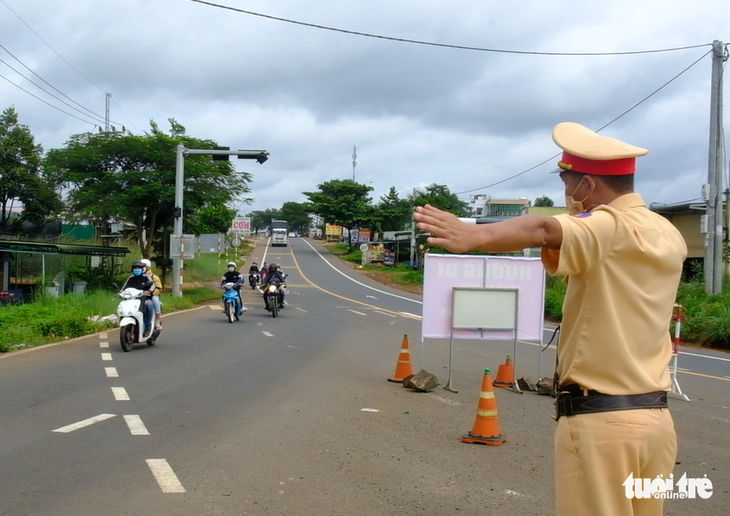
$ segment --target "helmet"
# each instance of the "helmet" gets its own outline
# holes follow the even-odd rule
[[[268,271],[270,272],[274,272],[278,269],[278,265],[274,263],[271,263],[268,267]]]
[[[151,261],[148,259],[140,259],[142,260],[138,260],[147,268],[150,268],[151,266]]]
[[[132,268],[131,266],[132,273],[136,276],[138,276],[142,274],[145,268],[145,266],[143,262],[139,260],[132,263]]]
[[[231,261],[232,262],[228,262],[227,267],[231,267],[231,266],[235,268],[236,267],[236,263]]]

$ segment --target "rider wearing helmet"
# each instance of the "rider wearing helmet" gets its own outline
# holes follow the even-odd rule
[[[245,311],[249,310],[243,305],[243,300],[240,291],[241,285],[244,280],[240,273],[237,269],[236,263],[231,261],[227,265],[227,272],[225,272],[221,279],[221,287],[227,283],[235,283],[235,288],[238,292],[241,305],[241,311]]]
[[[145,273],[145,264],[141,261],[135,261],[132,265],[132,275],[128,277],[121,289],[134,288],[144,291],[145,297],[141,298],[144,304],[142,311],[144,316],[144,336],[148,335],[151,330],[151,325],[154,309],[150,300],[155,290],[155,284]]]
[[[163,289],[161,279],[151,270],[151,262],[148,258],[139,260],[145,265],[145,274],[154,282],[155,288],[151,300],[154,309],[155,319],[155,329],[161,330],[161,304],[159,296]]]
[[[278,264],[270,263],[267,272],[265,279],[264,289],[263,290],[271,284],[285,284],[286,275],[282,273]],[[282,287],[279,291],[279,308],[283,308],[285,304],[284,299],[285,295],[285,291]],[[269,306],[268,297],[264,294],[263,296],[265,304],[265,308],[269,311]]]

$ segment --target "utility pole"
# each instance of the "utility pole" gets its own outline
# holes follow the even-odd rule
[[[722,117],[722,85],[723,63],[727,58],[723,42],[716,39],[713,43],[713,52],[711,90],[710,124],[708,168],[708,182],[703,188],[703,197],[706,203],[707,215],[707,232],[705,236],[705,247],[704,270],[706,293],[710,295],[722,293],[723,263],[722,257],[723,223],[723,168],[721,147],[723,130]]]
[[[110,128],[110,107],[111,93],[106,93],[106,97],[105,118],[105,132],[109,132]]]
[[[355,177],[356,161],[357,157],[356,150],[356,146],[353,146],[352,162],[353,170],[353,174],[352,178],[353,182],[355,181]]]

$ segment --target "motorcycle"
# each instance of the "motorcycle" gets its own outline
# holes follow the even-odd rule
[[[133,288],[126,288],[118,294],[122,299],[118,306],[117,311],[120,321],[120,343],[123,351],[128,352],[132,349],[133,345],[139,343],[147,343],[148,346],[153,346],[161,333],[161,329],[154,328],[146,337],[144,334],[144,315],[142,311],[143,305],[144,291]]]
[[[250,287],[252,290],[259,286],[260,284],[261,277],[259,271],[254,270],[249,273],[248,279]]]
[[[274,278],[274,281],[268,284],[265,288],[264,293],[268,306],[267,310],[271,312],[273,317],[276,318],[280,309],[280,303],[283,304],[286,291],[286,284]]]
[[[240,287],[238,283],[228,282],[223,285],[224,292],[222,299],[225,308],[224,309],[226,316],[231,324],[234,322],[234,317],[237,321],[242,313],[242,303],[240,295]]]

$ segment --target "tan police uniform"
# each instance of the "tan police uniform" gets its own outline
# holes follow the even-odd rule
[[[557,373],[561,389],[571,389],[570,404],[575,400],[579,409],[584,400],[595,400],[598,407],[611,407],[614,400],[636,402],[637,396],[669,390],[671,381],[668,369],[671,353],[669,326],[686,252],[685,242],[674,226],[662,217],[648,210],[639,194],[629,193],[580,215],[558,215],[563,234],[560,251],[543,248],[542,261],[549,274],[568,277],[558,349]],[[663,500],[627,499],[623,484],[631,473],[634,478],[667,478],[673,470],[676,454],[676,438],[671,417],[667,408],[640,408],[643,397],[639,397],[639,407],[633,406],[559,416],[555,437],[556,506],[558,515],[613,516],[662,515]],[[595,175],[624,175],[634,173],[633,159],[646,151],[594,133],[576,124],[558,124],[552,136],[564,152],[560,168]],[[658,396],[647,395],[654,402]]]

